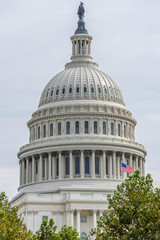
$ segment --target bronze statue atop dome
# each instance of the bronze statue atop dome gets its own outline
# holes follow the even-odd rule
[[[85,10],[83,5],[85,5],[81,2],[79,6],[77,14],[78,14],[80,20],[81,18],[81,21],[84,17]]]

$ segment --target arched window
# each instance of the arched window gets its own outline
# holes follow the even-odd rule
[[[78,94],[80,90],[79,87],[76,87],[76,93]]]
[[[69,90],[69,94],[73,93],[72,92],[72,87],[70,87]]]
[[[62,89],[62,93],[64,96],[65,92],[65,88]]]
[[[61,123],[59,121],[58,126],[58,135],[61,135]]]
[[[91,87],[91,92],[93,95],[94,91],[94,87]]]
[[[53,124],[51,122],[50,127],[50,136],[53,136]]]
[[[65,162],[65,174],[68,175],[69,175],[69,167],[70,169],[69,162],[69,157],[66,157]]]
[[[97,121],[94,121],[94,134],[97,134],[98,133],[97,126]]]
[[[56,95],[60,94],[59,93],[59,89],[56,90]]]
[[[96,156],[95,159],[95,174],[99,174],[99,157]]]
[[[101,88],[99,86],[98,88],[98,92],[100,95],[101,92]]]
[[[85,174],[89,174],[89,157],[87,155],[85,158]]]
[[[70,122],[67,122],[66,125],[66,134],[70,134]]]
[[[75,123],[75,133],[78,134],[79,134],[79,122],[77,120]]]
[[[124,137],[126,137],[126,125],[124,125]]]
[[[75,174],[80,174],[80,159],[78,155],[75,159]]]
[[[84,87],[84,93],[87,93],[87,87]]]
[[[42,178],[45,178],[45,160],[43,160],[42,163]]]
[[[50,94],[51,98],[53,95],[53,89]]]
[[[106,95],[107,93],[107,88],[104,88],[104,91]]]
[[[88,121],[85,121],[85,133],[86,135],[89,131],[88,130]]]
[[[43,136],[45,139],[46,135],[46,125],[44,125],[43,128]]]
[[[103,134],[106,134],[106,122],[103,122]]]
[[[38,139],[40,139],[40,126],[38,126]]]
[[[118,136],[122,135],[121,134],[120,128],[120,124],[118,124]]]
[[[114,123],[111,123],[111,135],[114,135]]]

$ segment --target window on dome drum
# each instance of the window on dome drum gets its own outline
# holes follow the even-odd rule
[[[49,221],[48,220],[48,216],[42,216],[42,221],[45,220]]]
[[[91,92],[93,95],[94,91],[94,87],[91,87]]]
[[[121,134],[120,128],[120,124],[118,124],[118,136],[122,135]]]
[[[111,123],[111,135],[114,135],[114,123]]]
[[[36,174],[38,174],[38,161],[36,161]]]
[[[64,96],[65,92],[65,88],[62,89],[62,93]]]
[[[94,121],[94,134],[97,134],[98,133],[97,126],[97,121]]]
[[[103,122],[103,134],[106,134],[106,122]]]
[[[80,90],[79,87],[76,87],[76,93],[78,94]]]
[[[45,160],[42,160],[42,178],[45,178]]]
[[[79,134],[79,122],[77,120],[75,123],[75,133],[78,134]]]
[[[85,174],[89,174],[89,157],[87,155],[85,158]]]
[[[61,123],[59,121],[58,126],[58,135],[61,135]]]
[[[124,125],[124,137],[126,137],[126,125]]]
[[[56,158],[56,177],[60,176],[59,175],[59,158]]]
[[[51,122],[50,127],[50,136],[53,136],[53,124]]]
[[[69,94],[73,93],[72,92],[72,87],[70,87],[69,90]]]
[[[59,89],[56,90],[56,95],[60,94],[59,93]]]
[[[104,91],[106,95],[107,93],[107,88],[104,88]]]
[[[40,126],[38,126],[38,139],[40,139]]]
[[[43,136],[45,139],[46,135],[46,125],[44,125],[43,128]]]
[[[48,93],[47,91],[46,97],[48,97]]]
[[[99,157],[96,156],[95,159],[95,174],[99,174]]]
[[[70,122],[67,122],[66,125],[66,134],[70,134]]]
[[[84,87],[84,93],[87,93],[87,87]]]
[[[75,159],[75,174],[80,174],[80,159],[78,155]]]
[[[98,88],[98,92],[100,95],[101,92],[101,88],[99,86]]]
[[[113,91],[111,87],[110,89],[110,93],[113,97]]]
[[[53,89],[50,94],[51,98],[53,95]]]
[[[70,169],[69,162],[70,162],[69,157],[66,157],[65,162],[65,174],[68,175],[69,175],[69,167]]]
[[[85,134],[88,134],[89,132],[88,125],[88,121],[85,121]]]
[[[82,223],[86,223],[86,217],[84,216],[82,216],[80,220]]]

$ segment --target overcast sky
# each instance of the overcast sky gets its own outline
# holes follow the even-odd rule
[[[31,114],[37,109],[40,96],[43,89],[50,79],[56,74],[64,69],[65,63],[70,61],[71,51],[71,44],[70,39],[77,27],[77,10],[80,2],[75,0],[0,0],[0,114],[0,192],[4,190],[10,199],[17,193],[17,189],[19,182],[19,166],[17,154],[21,146],[28,143],[29,133],[26,123],[31,118]],[[120,88],[122,92],[127,108],[132,112],[133,116],[137,121],[136,132],[136,141],[144,145],[148,153],[146,159],[146,173],[151,173],[154,180],[154,185],[160,187],[160,75],[160,1],[158,0],[85,0],[84,2],[86,11],[85,16],[86,27],[89,33],[93,36],[92,47],[92,52],[93,60],[99,64],[99,68],[112,77]]]

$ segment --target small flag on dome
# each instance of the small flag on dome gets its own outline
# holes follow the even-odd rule
[[[133,173],[133,168],[124,163],[121,163],[121,170],[122,172]]]

